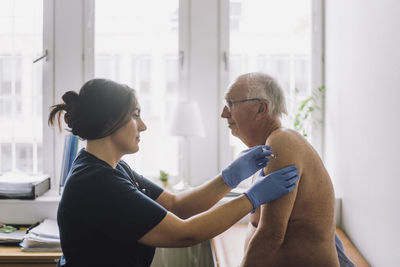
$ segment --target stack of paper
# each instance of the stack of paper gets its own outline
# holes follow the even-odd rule
[[[30,230],[28,234],[26,234],[23,241],[20,245],[23,251],[61,251],[60,240],[58,226],[56,220],[49,219],[45,219],[41,224]]]
[[[14,172],[8,172],[0,176],[0,198],[24,198],[33,199],[50,189],[50,177],[44,174],[38,175],[31,175],[22,173]]]
[[[18,243],[22,241],[26,233],[26,231],[24,230],[17,230],[10,233],[0,232],[0,243]]]

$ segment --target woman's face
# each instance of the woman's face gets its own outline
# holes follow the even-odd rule
[[[147,128],[140,116],[140,106],[134,110],[134,111],[130,120],[123,126],[111,135],[111,139],[118,149],[124,154],[129,154],[137,152],[139,149],[140,136],[140,132],[145,131]]]

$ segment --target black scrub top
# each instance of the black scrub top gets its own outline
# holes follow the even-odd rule
[[[82,149],[73,163],[58,209],[57,219],[60,232],[61,246],[66,262],[66,266],[146,266],[150,266],[154,256],[155,248],[138,243],[139,239],[158,224],[166,216],[167,211],[154,200],[162,193],[163,189],[142,176],[134,172],[124,161],[120,161],[115,169],[103,161]]]

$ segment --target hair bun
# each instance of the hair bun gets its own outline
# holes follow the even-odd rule
[[[78,101],[79,99],[79,95],[74,91],[69,91],[65,93],[62,97],[62,98],[65,103],[65,104],[69,105],[74,103]]]

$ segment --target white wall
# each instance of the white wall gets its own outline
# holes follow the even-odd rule
[[[344,230],[372,266],[399,266],[400,258],[400,193],[399,151],[400,146],[400,0],[351,0],[326,0],[326,48],[326,85],[327,89],[326,106],[326,137],[325,160],[334,182],[337,194],[343,198],[342,222]]]

